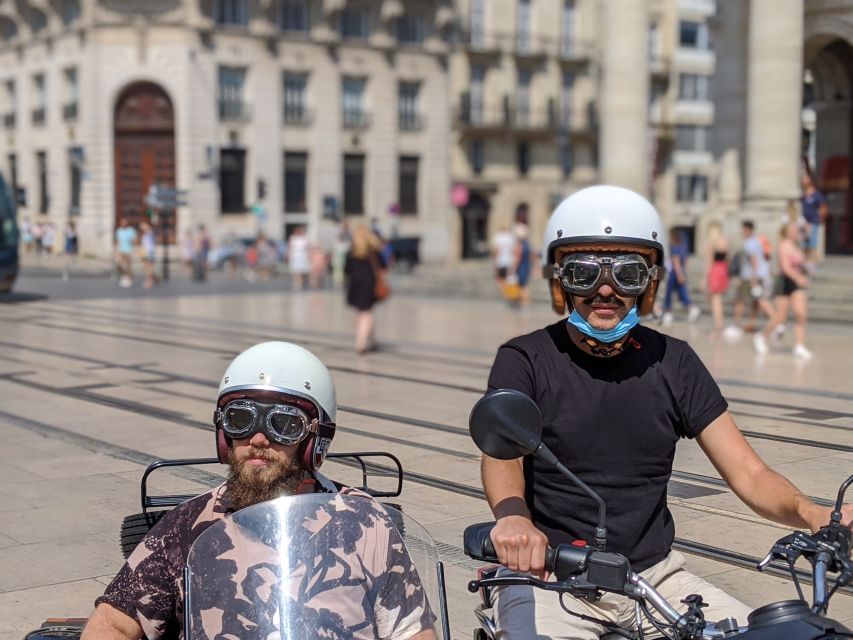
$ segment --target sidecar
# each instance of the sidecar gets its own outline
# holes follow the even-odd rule
[[[366,452],[330,453],[326,456],[326,461],[333,461],[352,470],[346,486],[359,489],[375,498],[388,507],[388,514],[401,534],[405,534],[405,524],[401,505],[386,500],[398,496],[402,493],[403,473],[402,465],[397,457],[387,452],[367,451]],[[119,543],[123,555],[126,559],[150,530],[169,510],[196,496],[180,494],[150,495],[148,488],[148,478],[156,471],[163,469],[209,465],[221,465],[217,458],[190,458],[186,459],[162,460],[149,464],[142,476],[140,484],[140,496],[141,512],[123,517],[119,532]],[[45,640],[59,638],[79,638],[88,618],[49,618],[42,623],[41,627],[27,634],[24,640]],[[336,485],[343,486],[342,482],[334,481]]]

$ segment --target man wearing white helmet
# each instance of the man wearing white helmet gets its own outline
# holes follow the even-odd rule
[[[372,500],[367,494],[336,485],[317,471],[325,457],[335,432],[336,398],[332,377],[321,361],[301,346],[283,342],[266,342],[244,351],[231,362],[220,382],[214,419],[218,459],[231,467],[227,482],[182,504],[165,515],[137,547],[101,597],[96,600],[96,608],[83,633],[82,639],[183,637],[183,570],[192,543],[210,526],[242,508],[283,496],[310,493],[348,493]],[[348,565],[343,578],[337,581],[329,577],[298,596],[302,608],[314,610],[317,638],[332,630],[353,638],[436,638],[432,629],[434,619],[415,568],[395,527],[378,503],[365,503],[363,514],[344,507],[335,510],[335,517],[322,525],[330,538],[344,545],[321,552],[335,555],[340,565]],[[251,620],[224,616],[223,610],[245,611],[245,606],[221,607],[223,637],[251,637],[258,628]],[[231,591],[223,586],[236,579],[230,566],[225,566],[216,579],[224,600]],[[320,539],[313,528],[310,537]]]
[[[816,505],[759,459],[737,428],[715,381],[688,344],[638,324],[639,317],[651,313],[658,284],[663,278],[664,234],[656,209],[638,194],[618,187],[598,186],[581,190],[562,202],[550,217],[545,236],[543,266],[549,281],[554,311],[562,315],[569,309],[569,318],[506,343],[499,349],[489,379],[489,389],[512,388],[523,392],[536,401],[543,419],[543,440],[561,462],[601,495],[607,504],[608,550],[626,555],[634,571],[638,571],[673,604],[694,592],[703,595],[706,619],[715,621],[732,616],[745,625],[748,608],[716,587],[684,570],[684,557],[671,549],[675,527],[666,500],[677,440],[694,437],[732,490],[758,514],[789,526],[817,529],[829,522],[830,509]],[[482,456],[482,480],[497,523],[491,534],[500,562],[510,569],[542,574],[545,546],[593,539],[598,510],[594,502],[551,467],[530,456],[504,461]],[[605,624],[570,616],[562,609],[557,594],[523,586],[501,588],[496,601],[496,620],[503,639],[538,638],[597,639],[605,630]],[[631,627],[634,620],[633,601],[607,593],[598,603],[564,597],[571,611],[608,624]],[[846,505],[845,521],[853,520],[853,507]]]

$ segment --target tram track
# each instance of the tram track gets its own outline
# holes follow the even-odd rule
[[[39,322],[34,324],[47,328],[95,335],[117,339],[141,342],[174,348],[181,348],[198,352],[218,354],[226,357],[233,357],[237,352],[208,346],[144,336],[137,336],[83,328]],[[402,382],[436,387],[463,392],[482,394],[484,389],[469,386],[414,377],[364,370],[353,367],[330,365],[329,369],[346,373],[388,379]],[[812,439],[808,439],[769,433],[747,429],[740,430],[748,438],[760,439],[789,444],[832,450],[847,453],[853,452],[853,446]],[[769,416],[751,413],[750,417],[797,424],[804,421],[776,416]],[[853,430],[853,428],[842,425],[827,425],[815,422],[808,422],[807,425],[836,429]],[[23,347],[0,341],[0,345],[16,348]]]

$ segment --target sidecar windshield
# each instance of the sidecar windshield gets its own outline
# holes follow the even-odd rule
[[[243,509],[207,529],[192,545],[187,561],[185,599],[186,638],[248,640],[253,638],[295,640],[311,638],[348,639],[440,638],[440,632],[433,612],[438,605],[436,566],[438,558],[432,539],[418,522],[364,495],[338,494],[309,494],[276,499]]]

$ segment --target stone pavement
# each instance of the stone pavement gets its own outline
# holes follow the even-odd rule
[[[459,553],[464,526],[491,518],[485,502],[476,495],[480,487],[477,451],[465,432],[468,413],[484,387],[494,350],[506,339],[556,320],[544,305],[519,313],[494,300],[475,301],[416,295],[397,295],[378,309],[379,352],[360,358],[351,351],[353,317],[337,291],[291,293],[272,286],[257,290],[215,284],[190,291],[182,285],[129,295],[105,278],[94,278],[72,296],[50,289],[44,278],[22,279],[18,304],[0,304],[0,428],[6,454],[0,473],[0,640],[18,639],[47,616],[84,616],[122,562],[117,540],[121,517],[139,511],[139,480],[144,467],[155,458],[213,456],[213,438],[208,426],[218,378],[232,356],[249,345],[274,338],[301,342],[331,366],[341,407],[334,451],[387,450],[399,456],[410,475],[398,500],[406,512],[425,526],[446,556],[453,639],[470,638],[477,599],[464,588],[477,566]],[[732,343],[708,338],[705,318],[693,326],[676,323],[671,332],[691,342],[721,385],[737,420],[761,455],[810,495],[829,499],[853,468],[853,397],[850,387],[853,326],[825,324],[812,327],[809,340],[816,356],[809,362],[795,361],[781,349],[757,359],[748,341]],[[680,538],[760,557],[787,529],[761,521],[715,480],[717,474],[693,442],[679,447],[671,503]],[[691,554],[688,567],[754,606],[793,596],[790,582]],[[205,491],[218,468],[200,467],[196,470],[160,471],[151,478],[152,491],[188,493]],[[853,597],[839,593],[829,611],[853,624]],[[324,471],[345,481],[354,477],[351,469],[331,462]],[[473,489],[464,491],[440,484],[446,479]]]

